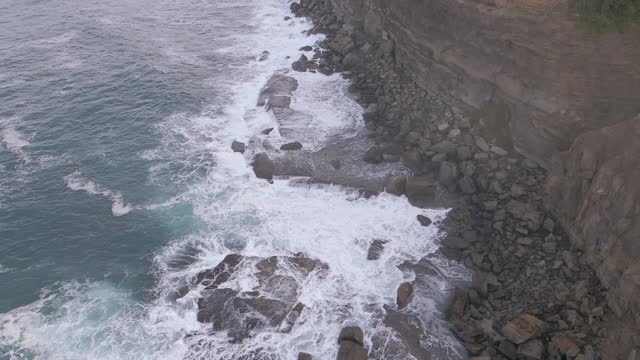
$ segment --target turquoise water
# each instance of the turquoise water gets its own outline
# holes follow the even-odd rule
[[[259,350],[278,359],[293,359],[298,351],[309,351],[318,359],[336,358],[335,338],[342,324],[359,324],[367,329],[367,342],[374,336],[395,336],[379,322],[383,304],[394,304],[397,285],[408,278],[396,266],[434,251],[437,228],[425,230],[414,220],[417,213],[428,214],[437,222],[446,212],[413,208],[405,199],[384,194],[370,200],[355,197],[347,188],[300,186],[283,178],[272,185],[256,179],[247,164],[252,152],[242,155],[230,151],[231,141],[260,142],[260,131],[277,125],[271,114],[254,106],[261,86],[274,72],[288,68],[300,48],[322,38],[303,34],[311,25],[302,19],[284,21],[290,3],[282,0],[185,1],[181,0],[25,1],[6,0],[0,6],[0,359],[235,359]],[[299,298],[308,306],[291,334],[260,333],[238,345],[229,344],[225,334],[211,334],[207,325],[196,322],[196,293],[176,301],[175,291],[203,269],[211,268],[230,252],[259,256],[284,255],[301,252],[329,264],[329,275],[305,285]],[[362,128],[362,108],[343,93],[348,84],[340,75],[296,74],[300,85],[292,105],[314,117],[313,127],[302,141],[306,148],[318,148],[330,136],[347,136]],[[424,341],[441,350],[455,352],[431,313],[433,305],[425,298],[425,319],[434,335]],[[379,262],[365,261],[368,244],[374,238],[392,239]],[[269,140],[276,145],[285,141],[275,131]],[[257,61],[264,50],[271,52],[267,61]],[[405,354],[394,354],[400,359],[411,358]]]

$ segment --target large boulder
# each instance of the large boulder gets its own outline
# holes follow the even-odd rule
[[[405,282],[400,285],[397,291],[397,296],[396,303],[399,309],[403,309],[409,305],[413,299],[414,295],[414,285],[408,282]]]
[[[344,327],[339,334],[338,342],[340,346],[337,358],[339,360],[365,360],[369,357],[366,348],[364,348],[364,335],[362,329],[358,327]]]
[[[273,179],[273,177],[275,170],[275,166],[273,162],[266,153],[260,153],[255,156],[252,165],[256,177],[269,180]]]
[[[284,101],[283,98],[290,98],[299,85],[295,78],[280,74],[276,74],[271,77],[260,92],[258,99],[257,106],[264,106],[268,104],[275,104],[279,102]],[[278,96],[281,100],[275,100]],[[288,107],[288,102],[285,106]]]
[[[406,178],[405,191],[407,196],[410,200],[417,201],[433,201],[435,197],[436,188],[433,182],[430,178],[417,176],[409,176]]]

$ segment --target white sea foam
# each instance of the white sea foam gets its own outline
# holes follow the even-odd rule
[[[97,184],[83,176],[80,171],[77,171],[68,175],[64,178],[66,186],[70,189],[76,191],[83,191],[93,195],[99,195],[110,199],[112,203],[112,214],[115,216],[121,216],[125,215],[134,209],[134,207],[124,201],[122,193],[118,192],[114,192]]]
[[[0,265],[0,274],[5,273],[7,273],[13,271],[13,269],[5,266],[1,264]]]
[[[258,349],[276,355],[278,359],[293,359],[300,350],[312,353],[316,359],[334,359],[337,351],[336,338],[342,325],[357,324],[365,328],[367,346],[371,346],[373,336],[394,336],[382,323],[384,304],[394,305],[397,285],[413,277],[397,269],[406,260],[416,261],[435,250],[439,233],[436,226],[446,215],[446,210],[423,210],[411,206],[406,199],[385,194],[367,200],[339,186],[302,185],[290,180],[277,180],[272,184],[256,179],[243,155],[230,151],[231,140],[249,141],[262,129],[276,125],[268,113],[255,107],[259,89],[273,72],[285,68],[299,55],[298,48],[318,40],[321,36],[307,37],[301,33],[311,25],[300,19],[281,20],[287,14],[286,2],[268,0],[255,3],[256,33],[237,33],[232,45],[217,51],[255,57],[263,49],[272,53],[264,62],[254,61],[216,80],[216,85],[224,89],[225,104],[213,106],[197,116],[176,113],[157,127],[164,145],[141,155],[147,159],[162,162],[152,169],[151,180],[176,164],[190,170],[172,180],[188,185],[180,176],[193,180],[190,169],[206,167],[207,172],[183,194],[158,206],[187,202],[193,206],[194,212],[208,226],[208,230],[177,239],[160,250],[155,257],[157,272],[156,299],[150,302],[141,302],[130,293],[105,282],[72,282],[59,285],[43,293],[37,302],[0,315],[0,349],[9,344],[17,359],[27,352],[40,359],[236,359]],[[230,252],[259,256],[285,255],[300,252],[329,264],[325,276],[312,276],[303,283],[299,299],[307,306],[290,334],[261,332],[241,344],[229,344],[225,332],[211,333],[208,325],[196,322],[198,290],[193,291],[183,298],[173,302],[171,294],[199,272],[214,266]],[[348,82],[338,77],[295,73],[300,85],[291,107],[313,116],[313,127],[303,140],[306,148],[317,148],[328,137],[338,135],[347,136],[362,126],[361,108],[341,93]],[[428,335],[422,342],[445,354],[445,359],[458,359],[457,344],[442,327],[433,299],[417,299],[414,306],[420,306],[419,317]],[[122,194],[100,186],[77,171],[64,178],[68,188],[111,199],[113,215],[123,215],[135,209],[155,209],[157,205],[137,206],[125,202]],[[373,238],[388,240],[380,260],[366,261],[366,252]],[[439,259],[436,263],[445,278],[466,278],[460,267]],[[419,213],[435,219],[434,225],[424,228],[415,219]],[[445,280],[434,280],[434,297],[441,296],[447,285]],[[253,279],[248,275],[239,282],[227,285],[249,289]],[[411,359],[407,354],[397,354],[398,359]],[[280,141],[275,132],[270,138]]]
[[[29,162],[30,158],[24,148],[32,144],[28,140],[29,137],[16,129],[19,124],[18,119],[0,119],[0,138],[5,148],[14,154],[24,162]]]

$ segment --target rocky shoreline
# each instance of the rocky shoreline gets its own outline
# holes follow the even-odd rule
[[[565,232],[544,205],[546,171],[530,160],[495,145],[485,132],[481,135],[473,122],[437,97],[422,90],[394,62],[393,43],[383,35],[381,39],[373,39],[349,24],[343,24],[333,12],[330,2],[325,0],[303,0],[290,6],[293,14],[310,18],[316,26],[310,31],[326,34],[326,41],[316,45],[314,59],[301,58],[292,65],[295,71],[317,71],[324,74],[339,72],[353,81],[352,89],[365,109],[366,126],[376,145],[363,153],[364,161],[376,163],[401,161],[415,176],[438,185],[437,203],[452,208],[444,227],[448,234],[439,251],[444,255],[462,262],[473,271],[473,281],[467,288],[457,287],[451,291],[450,305],[446,313],[452,330],[474,359],[588,359],[607,358],[599,353],[612,312],[606,303],[605,290],[579,250],[572,248]],[[396,188],[396,195],[405,194],[401,186]]]
[[[441,296],[449,298],[443,312],[451,332],[466,349],[469,359],[608,359],[603,344],[611,330],[612,312],[607,303],[606,291],[589,265],[584,254],[571,246],[568,236],[544,204],[547,172],[533,161],[496,145],[496,139],[505,137],[498,128],[495,135],[479,129],[482,116],[471,118],[440,98],[422,89],[396,64],[393,42],[385,37],[373,39],[355,26],[341,22],[334,13],[329,0],[303,0],[290,4],[294,16],[312,19],[314,26],[309,32],[326,34],[325,40],[302,48],[300,58],[293,62],[291,70],[329,75],[339,73],[353,82],[350,90],[365,110],[366,132],[316,152],[301,151],[303,146],[298,140],[310,121],[309,116],[290,108],[291,98],[298,85],[295,79],[285,74],[276,74],[265,85],[257,104],[273,112],[283,138],[291,140],[279,147],[286,155],[272,159],[262,149],[270,149],[270,144],[232,143],[233,151],[244,153],[247,147],[258,153],[253,157],[252,166],[257,177],[270,181],[276,176],[306,176],[311,182],[330,183],[360,189],[363,195],[371,196],[383,191],[407,198],[415,206],[452,208],[445,222],[438,225],[447,233],[436,255],[464,264],[473,275],[470,284],[456,284]],[[253,259],[231,254],[217,267],[198,276],[193,285],[206,284],[205,294],[198,304],[200,321],[213,323],[215,329],[228,331],[234,341],[240,341],[256,328],[272,328],[283,333],[291,329],[304,307],[295,297],[296,280],[273,275],[282,263],[294,264],[303,278],[321,273],[324,265],[301,254],[292,257]],[[415,281],[398,284],[397,308],[386,307],[385,324],[402,335],[405,349],[418,359],[442,358],[443,354],[433,354],[420,345],[420,334],[424,332],[414,314],[404,310],[430,278],[422,275],[436,272],[427,257],[417,263],[400,265],[416,274]],[[355,360],[384,357],[376,343],[368,350],[363,340],[363,329],[347,326],[338,337],[338,360]],[[219,284],[228,280],[238,266],[254,268],[262,290],[247,294],[217,288]],[[367,258],[375,261],[384,250],[386,239],[371,242]],[[258,314],[257,318],[233,319],[236,312]],[[431,219],[418,215],[420,225],[431,226]],[[298,359],[311,359],[311,355],[302,352]],[[216,305],[221,302],[229,304],[220,310]]]

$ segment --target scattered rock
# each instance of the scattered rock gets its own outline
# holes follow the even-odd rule
[[[552,337],[552,341],[557,347],[561,354],[571,358],[575,357],[580,351],[580,348],[574,338],[568,335],[561,334],[557,334]]]
[[[233,141],[231,147],[232,151],[235,152],[244,153],[245,151],[245,144],[241,142],[235,141]]]
[[[290,151],[303,149],[302,148],[302,144],[299,142],[290,142],[292,143],[288,143],[281,145],[280,150]]]
[[[275,128],[268,128],[264,130],[261,133],[265,135],[269,135],[274,129]]]
[[[522,359],[529,360],[541,360],[544,352],[544,345],[540,339],[534,339],[519,345],[517,349],[517,353]]]
[[[313,359],[312,355],[309,354],[304,352],[300,352],[298,355],[298,360],[311,360]]]
[[[268,58],[270,54],[268,51],[263,51],[260,56],[259,55],[258,61],[263,61],[267,59],[268,59]]]

